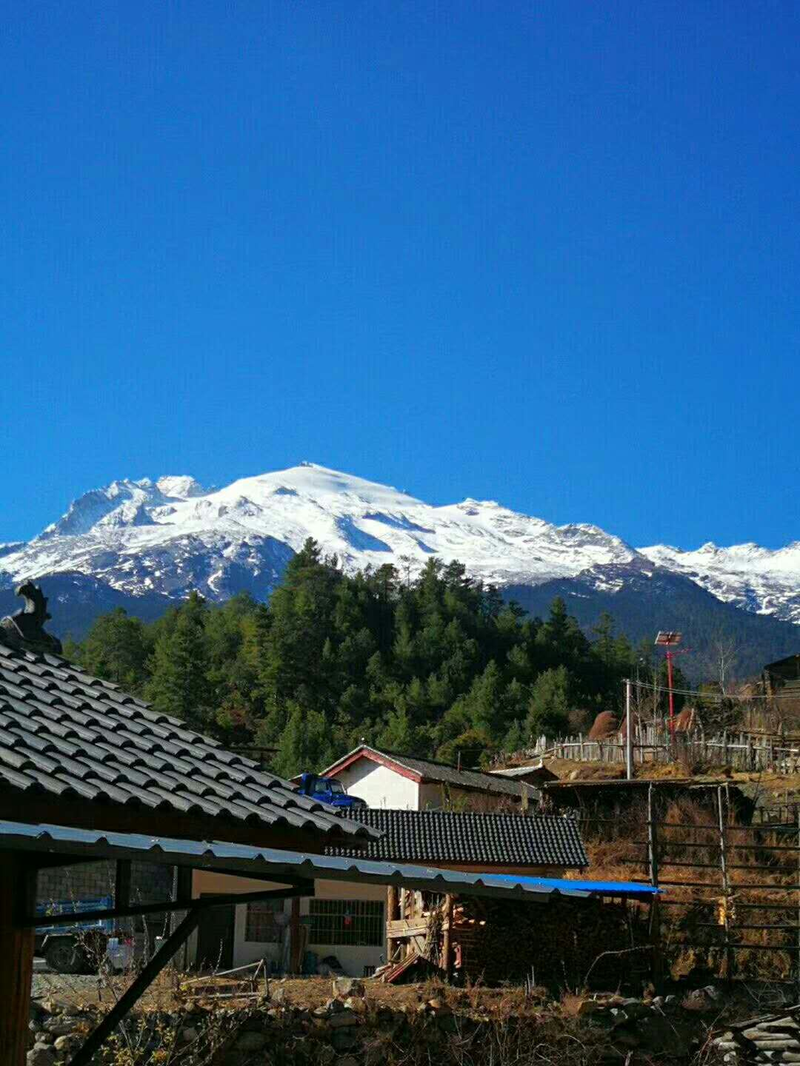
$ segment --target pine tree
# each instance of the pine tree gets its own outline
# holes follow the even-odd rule
[[[544,671],[533,684],[526,723],[526,730],[530,736],[553,736],[567,732],[573,684],[566,668],[562,665],[557,668]]]
[[[204,639],[206,608],[204,599],[194,591],[177,613],[174,626],[164,631],[156,643],[150,666],[151,674],[145,693],[157,710],[181,719],[193,728],[214,731],[214,695],[207,677],[208,663]]]

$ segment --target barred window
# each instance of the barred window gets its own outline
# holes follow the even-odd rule
[[[250,901],[247,905],[246,918],[245,941],[263,943],[277,943],[279,939],[279,928],[275,920],[276,914],[283,911],[283,899],[265,899],[256,901]]]
[[[309,944],[321,945],[383,946],[385,938],[384,903],[377,900],[329,900],[312,898],[309,902]]]

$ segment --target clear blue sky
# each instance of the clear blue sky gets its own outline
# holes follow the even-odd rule
[[[215,484],[307,459],[396,485],[433,502],[488,497],[554,521],[592,521],[636,544],[756,541],[775,546],[800,537],[797,504],[800,317],[800,6],[796,0],[641,0],[505,2],[193,0],[10,0],[0,33],[0,165],[2,395],[0,541],[33,536],[80,492],[118,477],[186,473]]]

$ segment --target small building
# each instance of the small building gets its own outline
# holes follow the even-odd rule
[[[353,817],[377,834],[364,848],[333,845],[326,849],[326,855],[385,863],[407,864],[486,875],[516,875],[528,878],[558,878],[587,867],[588,861],[577,823],[570,818],[547,816],[523,816],[519,814],[374,809],[354,811]],[[349,976],[370,974],[390,958],[397,930],[393,918],[406,904],[405,896],[377,885],[320,880],[316,882],[315,896],[299,902],[298,945],[292,945],[290,906],[282,901],[256,902],[229,909],[224,964],[237,967],[264,957],[278,969],[289,969],[290,958],[305,958],[309,971],[333,956]],[[194,895],[222,891],[222,880],[201,870],[194,873]],[[241,879],[226,891],[254,892],[256,883]],[[202,945],[195,948],[194,958],[201,963],[208,949]]]
[[[558,776],[540,760],[535,764],[496,769],[489,772],[495,775],[511,781],[522,782],[539,789],[547,782],[558,780]]]
[[[485,811],[502,809],[511,810],[538,802],[539,791],[526,783],[494,773],[462,768],[430,760],[402,755],[362,744],[320,772],[321,776],[337,778],[351,795],[364,799],[370,808],[385,808],[395,810],[462,810]]]

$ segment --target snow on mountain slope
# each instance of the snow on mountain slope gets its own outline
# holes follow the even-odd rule
[[[750,543],[721,548],[710,542],[693,551],[683,551],[669,546],[659,545],[640,549],[641,553],[657,565],[686,576],[721,600],[755,613],[773,616],[800,624],[800,541],[780,549],[772,550]]]
[[[391,562],[416,572],[430,556],[463,561],[472,575],[497,584],[536,583],[558,577],[568,577],[597,566],[632,563],[637,553],[622,541],[591,525],[556,526],[509,510],[494,502],[470,500],[438,509],[393,488],[309,463],[290,469],[239,480],[219,490],[206,491],[190,478],[165,477],[158,480],[120,481],[82,495],[57,522],[28,544],[14,547],[0,559],[0,578],[6,583],[67,571],[89,575],[133,596],[156,592],[180,598],[194,587],[214,599],[222,599],[241,586],[263,596],[276,584],[288,559],[311,535],[327,554],[336,554],[347,571]]]
[[[0,545],[0,588],[9,588],[19,580],[57,574],[80,575],[126,596],[182,598],[193,588],[219,601],[242,589],[264,599],[279,581],[286,563],[311,535],[326,554],[336,554],[348,572],[389,562],[414,574],[431,557],[462,562],[472,576],[500,586],[532,586],[577,577],[599,592],[613,594],[636,581],[666,571],[685,576],[727,604],[800,624],[800,542],[774,552],[752,544],[721,548],[708,544],[691,553],[660,545],[638,550],[591,524],[557,525],[512,511],[493,501],[466,500],[437,508],[394,488],[309,463],[288,469],[238,480],[220,489],[206,489],[188,475],[114,482],[105,488],[89,491],[72,503],[66,514],[29,543]]]

